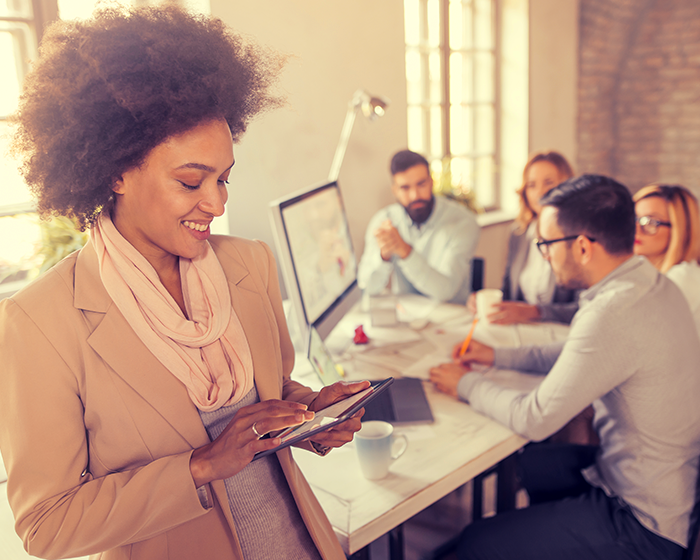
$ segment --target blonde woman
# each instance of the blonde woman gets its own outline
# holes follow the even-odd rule
[[[508,244],[508,253],[502,289],[504,301],[490,318],[493,323],[504,324],[520,323],[537,320],[555,321],[569,323],[578,308],[575,291],[557,286],[550,266],[534,246],[537,235],[536,220],[541,208],[539,201],[541,197],[559,184],[573,176],[573,169],[564,156],[555,151],[540,151],[530,155],[523,172],[523,183],[516,191],[519,196],[519,210]],[[475,313],[474,296],[470,300],[470,307]]]
[[[694,316],[696,325],[700,334],[700,267],[698,263],[700,256],[700,218],[697,201],[691,192],[682,186],[674,185],[652,184],[641,189],[634,196],[637,225],[634,248],[635,254],[647,257],[656,268],[677,284],[686,297]]]

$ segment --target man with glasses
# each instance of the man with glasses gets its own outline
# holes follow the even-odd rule
[[[472,407],[536,442],[549,437],[592,403],[595,411],[594,427],[600,439],[600,447],[531,443],[519,456],[522,481],[530,496],[531,506],[472,523],[462,534],[458,555],[462,559],[617,559],[622,558],[680,560],[688,543],[700,454],[700,343],[689,308],[680,290],[645,259],[633,256],[635,213],[630,193],[622,184],[604,176],[586,175],[565,182],[542,197],[538,246],[551,265],[558,283],[570,289],[584,289],[567,341],[538,347],[492,348],[473,341],[464,356],[432,370],[430,377],[439,389],[469,402]],[[472,362],[547,374],[536,390],[525,392],[507,389],[469,370]]]

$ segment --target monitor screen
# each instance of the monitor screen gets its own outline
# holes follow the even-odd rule
[[[301,335],[304,340],[309,327],[314,324],[324,338],[348,308],[345,304],[354,302],[359,296],[356,283],[357,275],[357,263],[340,191],[336,181],[308,189],[281,200],[271,203],[273,225],[279,258],[288,294],[303,329]]]
[[[311,326],[309,336],[309,342],[307,355],[312,367],[324,385],[330,385],[342,379],[335,362],[316,329]]]

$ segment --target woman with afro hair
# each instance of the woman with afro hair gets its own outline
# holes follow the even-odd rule
[[[289,379],[294,355],[283,312],[275,264],[269,248],[260,242],[210,234],[210,223],[224,212],[229,174],[234,163],[233,147],[254,115],[281,103],[271,92],[281,60],[245,43],[218,19],[193,16],[173,7],[103,10],[88,20],[56,23],[46,31],[36,64],[26,80],[16,120],[15,148],[24,160],[23,172],[42,216],[67,215],[91,231],[89,243],[0,305],[0,447],[8,474],[7,492],[19,533],[29,554],[48,559],[93,554],[102,559],[344,559],[331,526],[287,448],[254,461],[254,455],[279,445],[279,438],[262,436],[307,420],[318,410],[366,387],[367,383],[333,385],[317,393]],[[321,455],[351,440],[361,421],[356,417],[300,445]]]

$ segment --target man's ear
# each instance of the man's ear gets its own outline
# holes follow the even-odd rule
[[[593,249],[594,251],[593,243],[584,235],[580,235],[574,242],[575,252],[581,265],[589,264],[593,256]]]

